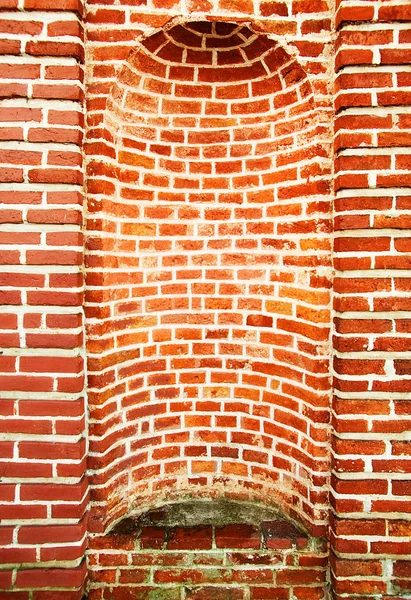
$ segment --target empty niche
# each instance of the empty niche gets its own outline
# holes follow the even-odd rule
[[[89,142],[88,190],[90,211],[87,300],[90,409],[90,472],[92,487],[92,521],[97,531],[139,506],[191,496],[264,500],[277,505],[318,532],[325,525],[327,506],[329,396],[330,243],[329,218],[331,165],[328,115],[316,102],[309,79],[297,60],[275,40],[254,31],[250,25],[223,22],[203,21],[175,24],[141,40],[121,70],[111,92],[98,138]]]

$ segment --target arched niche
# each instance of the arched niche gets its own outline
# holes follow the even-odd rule
[[[327,509],[329,382],[330,223],[329,216],[331,170],[328,114],[315,99],[309,78],[294,55],[275,40],[253,29],[251,24],[206,20],[174,23],[142,40],[123,66],[112,89],[98,138],[89,141],[88,186],[90,215],[87,266],[87,295],[90,414],[90,473],[92,485],[92,514],[97,530],[142,504],[188,496],[263,499],[266,504],[279,503],[285,511],[317,529],[325,525]]]

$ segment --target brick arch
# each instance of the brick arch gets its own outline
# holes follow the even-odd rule
[[[189,494],[256,498],[277,504],[311,525],[325,522],[328,461],[326,446],[329,415],[329,238],[330,162],[326,144],[327,124],[321,121],[309,80],[297,60],[278,43],[242,23],[203,21],[175,24],[144,39],[122,67],[107,104],[103,142],[91,144],[88,186],[93,232],[89,239],[88,309],[89,379],[91,404],[90,457],[94,518],[106,524],[139,505]]]

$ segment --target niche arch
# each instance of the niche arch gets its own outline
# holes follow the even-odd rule
[[[200,21],[174,21],[140,41],[123,66],[112,89],[96,141],[89,139],[88,186],[90,218],[87,263],[87,295],[90,414],[90,473],[92,488],[92,521],[97,531],[139,507],[192,496],[259,500],[276,505],[320,534],[327,519],[328,439],[330,384],[329,376],[331,148],[329,111],[315,98],[309,78],[294,55],[273,38],[258,31],[250,24],[208,19]]]

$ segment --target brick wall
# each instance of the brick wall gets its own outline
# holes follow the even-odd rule
[[[111,543],[106,530],[129,514],[190,496],[262,502],[274,505],[313,536],[330,537],[332,587],[335,598],[411,598],[410,542],[409,262],[410,192],[410,6],[397,0],[342,1],[335,7],[320,0],[271,1],[267,0],[122,0],[117,3],[90,1],[85,10],[74,0],[2,0],[0,17],[2,77],[0,112],[2,310],[1,315],[2,462],[0,588],[18,599],[80,598],[86,581],[86,532],[91,544]],[[88,187],[87,240],[83,243],[83,173]],[[86,420],[84,382],[85,336],[87,340],[88,415]],[[314,598],[312,585],[307,593],[289,589],[287,598]],[[118,559],[115,569],[135,558],[111,547]],[[329,329],[334,322],[332,367]],[[84,51],[87,89],[83,106]],[[83,251],[87,276],[83,300]]]

